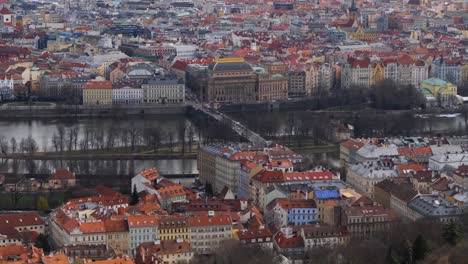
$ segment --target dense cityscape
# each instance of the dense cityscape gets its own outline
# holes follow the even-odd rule
[[[407,264],[426,263],[468,263],[468,0],[321,0],[166,0],[0,0],[0,263],[76,264],[169,264],[340,263],[344,264],[377,263]]]

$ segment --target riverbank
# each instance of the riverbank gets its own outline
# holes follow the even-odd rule
[[[180,153],[131,153],[127,154],[117,153],[89,154],[57,153],[48,153],[38,152],[31,154],[18,153],[5,155],[6,154],[0,154],[0,159],[25,160],[163,160],[186,159],[197,159],[197,152],[190,152],[182,154]]]
[[[22,106],[12,105],[6,105],[0,106],[0,118],[30,118],[53,117],[110,117],[117,118],[127,116],[162,115],[173,114],[185,114],[190,106],[189,104],[166,105],[100,105],[94,106],[72,105],[47,105],[41,104],[39,105]]]
[[[175,114],[185,114],[193,108],[190,102],[183,104],[147,105],[97,105],[93,106],[75,105],[65,105],[43,102],[36,102],[31,105],[9,103],[0,106],[0,118],[38,118],[61,117],[111,117],[115,118],[129,116],[145,116]],[[313,99],[297,99],[293,100],[244,104],[229,104],[221,105],[219,109],[221,112],[228,113],[274,111],[282,112],[287,111],[307,111],[319,114],[326,114],[338,117],[347,118],[352,117],[357,114],[367,115],[396,114],[453,114],[462,112],[461,108],[450,108],[444,109],[438,108],[419,110],[384,110],[367,107],[361,104],[357,105],[353,105],[337,106],[324,109],[313,107],[318,103]]]

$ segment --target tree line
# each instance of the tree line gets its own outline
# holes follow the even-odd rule
[[[102,151],[110,151],[133,152],[137,150],[142,150],[155,152],[164,148],[171,152],[177,151],[182,153],[191,152],[199,145],[210,144],[221,141],[226,142],[234,139],[239,140],[238,136],[233,133],[230,128],[222,124],[205,120],[201,118],[197,118],[193,123],[182,120],[178,122],[174,128],[163,128],[154,126],[150,126],[142,128],[132,125],[128,127],[116,127],[112,126],[107,128],[99,127],[89,127],[81,128],[77,125],[67,126],[61,124],[57,126],[47,142],[46,140],[41,147],[34,138],[30,136],[18,140],[16,137],[7,138],[6,136],[0,136],[0,151],[6,159],[11,153],[33,154],[39,151],[46,152],[64,153],[74,151],[79,151],[85,154],[90,153],[97,150]]]
[[[325,264],[358,264],[363,263],[386,264],[448,263],[465,263],[468,250],[468,240],[466,236],[468,232],[468,217],[464,215],[461,222],[455,222],[443,223],[426,219],[415,222],[403,222],[370,238],[364,239],[352,239],[345,246],[329,247],[316,247],[295,255],[302,263]],[[196,256],[191,263],[225,264],[236,263],[252,264],[257,263],[286,263],[285,259],[278,253],[265,247],[253,246],[244,246],[237,241],[229,240],[222,243],[219,249],[211,256]]]

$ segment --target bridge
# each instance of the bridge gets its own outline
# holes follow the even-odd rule
[[[200,104],[192,104],[192,107],[196,110],[202,111],[206,115],[210,116],[219,122],[223,123],[227,125],[233,129],[238,135],[245,138],[254,145],[263,147],[267,146],[271,143],[255,132],[243,125],[239,122],[228,116],[222,113],[214,108],[204,106]]]

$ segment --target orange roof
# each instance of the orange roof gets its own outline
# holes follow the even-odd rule
[[[75,179],[75,177],[73,173],[66,169],[57,169],[54,173],[53,172],[49,178],[49,179],[58,180],[62,180]]]
[[[110,220],[104,220],[104,224],[106,232],[128,232],[128,228],[127,221],[123,219],[115,220],[108,219]]]
[[[397,150],[399,155],[408,156],[412,155],[411,154],[411,149],[409,148],[400,148]]]
[[[62,254],[57,254],[53,255],[45,256],[42,257],[42,262],[45,264],[66,264],[70,263],[67,256],[65,254],[61,253]]]
[[[232,220],[231,216],[223,215],[216,215],[214,216],[198,216],[190,218],[189,219],[189,225],[193,227],[196,226],[209,226],[228,225],[232,225]]]
[[[432,151],[430,147],[420,147],[418,148],[413,148],[413,150],[416,155],[419,154],[425,154],[432,155]]]
[[[128,226],[131,227],[135,228],[136,227],[148,227],[155,226],[158,224],[158,220],[156,216],[152,215],[132,215],[128,217]]]
[[[267,208],[271,209],[277,204],[282,208],[286,210],[294,208],[315,208],[317,207],[315,201],[311,199],[307,200],[300,200],[284,198],[278,198],[269,203]]]
[[[99,221],[95,222],[81,222],[79,225],[80,230],[81,232],[86,234],[97,233],[103,233],[105,232],[105,228],[104,223],[105,222]]]
[[[158,189],[158,193],[160,194],[162,198],[169,198],[185,195],[185,192],[183,186],[179,185],[172,185],[174,186],[163,187],[165,188]]]
[[[159,173],[157,169],[155,168],[151,168],[153,169],[148,169],[141,172],[140,171],[140,175],[141,175],[151,181],[155,180],[159,177]]]
[[[397,165],[397,170],[399,174],[400,175],[404,175],[409,173],[412,171],[418,171],[427,169],[428,168],[424,165],[420,164],[399,164],[401,165]]]
[[[365,144],[364,142],[358,141],[354,139],[350,139],[345,141],[340,144],[341,145],[347,148],[357,150],[364,146]]]
[[[7,260],[9,256],[20,256],[27,253],[27,247],[22,246],[18,245],[11,245],[13,246],[8,246],[0,247],[0,261],[5,260]]]
[[[274,167],[277,168],[291,168],[293,167],[293,163],[289,160],[274,160],[267,165],[272,168]]]
[[[134,261],[131,259],[127,257],[118,257],[114,259],[101,260],[99,261],[91,261],[93,260],[86,261],[85,259],[84,263],[101,264],[134,264]]]
[[[108,81],[91,81],[86,84],[85,89],[112,89],[112,82]]]

